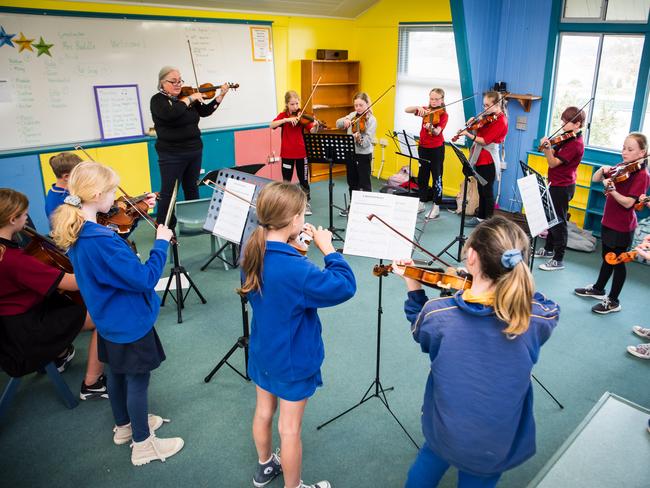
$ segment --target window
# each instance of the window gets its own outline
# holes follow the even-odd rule
[[[646,99],[645,106],[645,112],[644,117],[642,121],[641,129],[645,134],[649,134],[650,132],[650,93]]]
[[[640,35],[592,34],[563,33],[560,37],[560,47],[558,56],[552,114],[549,133],[560,127],[560,112],[569,105],[582,106],[593,96],[593,104],[585,109],[587,113],[585,136],[586,144],[593,147],[618,150],[624,137],[630,130],[636,85],[638,80],[644,37]]]
[[[646,22],[648,18],[648,14],[650,6],[650,0],[565,0],[562,18],[563,21],[612,22]]]
[[[399,27],[398,72],[396,89],[394,130],[399,131],[404,130],[413,134],[420,134],[421,118],[403,112],[407,106],[418,105],[427,106],[430,90],[437,87],[444,89],[446,103],[462,99],[460,77],[453,31],[451,25],[410,25]],[[448,108],[449,121],[444,133],[446,139],[451,138],[464,125],[463,103],[456,103]]]

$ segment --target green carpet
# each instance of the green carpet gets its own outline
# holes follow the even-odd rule
[[[186,442],[184,449],[164,464],[159,462],[137,468],[131,465],[129,447],[112,444],[112,418],[108,401],[83,402],[74,410],[66,410],[46,377],[37,375],[26,377],[8,414],[0,426],[0,474],[3,486],[57,487],[172,486],[236,488],[249,486],[257,457],[251,435],[251,422],[255,399],[254,388],[226,366],[207,384],[202,380],[242,333],[240,302],[234,291],[239,279],[239,270],[226,271],[215,261],[206,272],[198,271],[210,252],[209,235],[180,237],[180,258],[209,302],[203,305],[192,292],[183,311],[184,323],[177,324],[174,302],[162,308],[156,327],[167,352],[167,361],[153,373],[150,391],[150,411],[173,420],[159,430],[159,436],[182,436]],[[572,288],[595,282],[600,260],[599,253],[586,254],[568,251],[565,270],[551,273],[535,270],[537,288],[558,302],[562,311],[560,324],[544,349],[534,375],[566,406],[563,411],[535,384],[538,453],[531,460],[504,475],[499,487],[524,487],[531,480],[607,390],[644,406],[650,406],[650,392],[647,381],[650,363],[630,357],[624,347],[639,342],[630,331],[633,324],[650,324],[647,313],[649,268],[638,264],[628,265],[628,278],[621,296],[622,312],[600,317],[589,310],[596,301],[575,296]],[[374,260],[352,257],[350,261],[358,280],[357,296],[343,305],[320,311],[326,350],[323,372],[324,385],[309,402],[303,424],[303,478],[307,483],[327,478],[334,487],[401,487],[417,451],[382,404],[376,398],[317,432],[317,425],[358,402],[374,378],[378,280],[371,273]],[[427,358],[412,339],[402,310],[405,293],[403,281],[393,276],[384,278],[381,379],[384,386],[396,388],[387,394],[392,410],[417,441],[421,443],[420,408],[428,367]],[[458,231],[459,217],[444,210],[439,220],[429,223],[422,243],[435,252],[442,250]],[[87,333],[76,340],[77,356],[64,376],[74,392],[78,391],[85,367]],[[327,183],[313,184],[313,216],[307,220],[317,225],[327,225]],[[144,256],[154,237],[148,225],[140,225],[135,236]],[[441,486],[455,486],[456,473],[450,470]],[[239,350],[232,358],[232,364],[243,368],[243,353]],[[339,179],[334,193],[339,201],[346,185]],[[309,256],[320,265],[322,258],[314,248]],[[620,486],[635,486],[636,480],[621,479]],[[0,373],[0,389],[7,383],[7,377]],[[343,228],[346,221],[336,215],[335,222]],[[282,488],[281,479],[268,486]]]

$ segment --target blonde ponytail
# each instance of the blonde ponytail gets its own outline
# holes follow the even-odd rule
[[[85,221],[84,215],[81,209],[84,203],[94,201],[102,193],[112,191],[119,185],[119,177],[111,168],[96,162],[82,162],[71,170],[68,188],[70,195],[65,198],[67,202],[57,208],[51,218],[53,240],[62,249],[66,250],[73,246],[77,240]]]
[[[252,234],[245,247],[243,259],[241,265],[245,276],[245,280],[241,288],[236,290],[242,296],[250,292],[256,292],[261,290],[264,259],[266,248],[267,229],[277,230],[282,229],[291,224],[294,217],[304,212],[307,201],[305,193],[296,185],[284,182],[273,182],[268,184],[262,189],[256,202],[256,210],[259,226]]]
[[[495,298],[494,309],[497,317],[508,325],[502,332],[510,337],[514,337],[525,333],[528,328],[532,307],[532,300],[534,292],[534,280],[527,266],[529,251],[529,240],[523,230],[517,225],[502,217],[493,217],[478,225],[465,245],[474,249],[479,257],[482,274],[495,283]],[[504,256],[514,256],[518,259],[504,259]]]

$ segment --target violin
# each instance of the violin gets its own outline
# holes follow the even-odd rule
[[[447,113],[444,106],[442,107],[430,108],[430,109],[423,119],[425,123],[429,124],[428,131],[432,136],[433,134],[434,126],[437,126],[440,122],[443,113]]]
[[[437,268],[428,268],[408,265],[403,267],[404,271],[403,276],[409,278],[413,279],[425,285],[446,291],[451,290],[465,290],[471,288],[472,284],[471,275],[464,272],[458,272],[458,274],[446,273],[441,269]],[[394,272],[393,265],[375,265],[373,269],[373,275],[378,277],[381,276],[387,276],[389,272]]]
[[[459,130],[457,134],[452,138],[452,142],[456,142],[461,135],[463,131],[475,131],[480,129],[494,122],[498,119],[498,114],[488,114],[483,116],[472,119],[463,129]]]
[[[625,181],[633,174],[647,167],[647,158],[645,155],[643,158],[627,163],[620,163],[609,169],[604,176],[608,179],[612,180],[613,183],[619,183]]]
[[[365,132],[367,127],[367,122],[370,112],[367,112],[361,115],[357,115],[352,119],[351,123],[352,133],[354,134],[358,132]]]
[[[309,245],[311,244],[312,238],[307,232],[303,231],[294,239],[288,241],[288,244],[298,251],[301,255],[306,256],[309,249]]]
[[[62,250],[58,248],[54,242],[49,238],[40,234],[30,227],[25,226],[21,232],[27,235],[31,240],[24,249],[25,254],[30,255],[46,265],[53,267],[66,273],[73,273],[73,268],[70,260]],[[67,297],[75,303],[79,305],[85,306],[84,302],[79,291],[65,291],[61,290],[60,293]]]
[[[555,137],[551,138],[543,145],[540,144],[538,147],[538,151],[541,152],[546,148],[553,148],[562,142],[573,139],[578,135],[573,131],[567,131],[562,134]]]
[[[202,93],[209,99],[216,97],[216,92],[220,87],[222,85],[214,85],[210,83],[203,83],[197,88],[189,86],[182,86],[180,94],[179,99],[182,100],[186,98],[195,93]],[[231,89],[235,89],[239,88],[239,84],[235,83],[224,83]]]
[[[613,265],[617,265],[623,263],[627,263],[635,260],[637,256],[637,251],[633,250],[634,251],[624,252],[618,255],[612,252],[607,253],[605,256],[605,260],[608,264]]]
[[[301,126],[305,127],[311,124],[317,123],[320,128],[327,129],[326,123],[318,119],[313,115],[303,113],[301,109],[296,112],[291,113],[291,116],[298,116],[300,117],[298,122]]]
[[[650,196],[644,195],[640,197],[639,198],[637,202],[634,206],[635,210],[637,211],[641,211],[648,201],[650,201]]]
[[[115,200],[113,205],[107,213],[97,212],[97,223],[104,226],[110,227],[120,234],[125,234],[131,231],[134,225],[143,215],[148,212],[149,208],[146,201],[148,194],[144,194],[127,199],[124,195]],[[160,195],[155,192],[156,198]]]

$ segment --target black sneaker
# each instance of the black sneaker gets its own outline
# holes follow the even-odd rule
[[[63,356],[59,357],[54,360],[55,365],[59,373],[63,373],[67,368],[74,357],[75,351],[74,345],[70,344],[66,350],[65,354]]]
[[[589,285],[583,288],[578,288],[574,289],[575,294],[585,297],[589,297],[600,300],[604,299],[606,296],[606,290],[599,290],[593,287],[593,285]]]
[[[269,483],[281,473],[282,469],[279,454],[279,449],[274,453],[273,453],[270,460],[266,463],[262,464],[258,462],[255,474],[253,478],[253,485],[258,488],[266,486]]]
[[[102,398],[107,399],[109,398],[106,385],[106,377],[102,374],[93,385],[86,385],[83,380],[82,383],[80,393],[80,400],[87,400],[95,398]]]
[[[605,296],[602,301],[602,302],[592,307],[591,311],[600,314],[606,314],[620,311],[622,308],[618,300],[611,299],[607,296]]]

